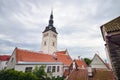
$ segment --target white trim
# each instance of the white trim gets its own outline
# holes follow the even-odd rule
[[[28,62],[20,61],[16,64],[22,64],[26,65],[31,64],[48,64],[53,65],[51,64],[57,65],[55,64],[62,65],[64,64],[61,62]]]

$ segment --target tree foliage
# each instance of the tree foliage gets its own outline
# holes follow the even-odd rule
[[[27,72],[17,71],[12,69],[2,70],[0,72],[0,80],[64,80],[64,78],[62,77],[58,77],[56,78],[51,76],[53,75],[48,75],[45,71],[45,66],[36,67],[38,66],[36,66],[34,70],[31,72]]]
[[[35,75],[37,75],[35,76],[39,79],[37,80],[64,80],[64,78],[62,77],[58,77],[60,76],[56,77],[58,78],[52,77],[52,73],[46,73],[45,70],[46,66],[44,65],[43,65],[39,67],[37,66],[36,66],[32,73]]]
[[[39,66],[41,67],[36,66],[32,73],[35,75],[36,75],[36,77],[40,80],[45,80],[47,77],[47,73],[45,71],[45,66]]]
[[[30,73],[25,73],[21,71],[16,71],[12,69],[7,69],[9,70],[1,70],[0,73],[0,80],[37,80],[37,77],[34,75]]]
[[[85,61],[87,65],[91,65],[90,64],[92,60],[88,58],[84,58],[84,62]]]

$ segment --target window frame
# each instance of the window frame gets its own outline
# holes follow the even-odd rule
[[[60,66],[57,66],[57,72],[61,71],[60,70]]]
[[[56,66],[52,66],[52,72],[56,72]]]
[[[26,67],[25,70],[25,72],[31,72],[32,71],[32,67]]]

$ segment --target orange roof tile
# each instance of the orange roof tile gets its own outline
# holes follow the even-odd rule
[[[115,80],[115,78],[112,72],[112,71],[103,70],[99,69],[97,69],[94,74],[93,80],[94,79],[95,80],[99,80],[97,79],[102,80]]]
[[[67,51],[56,52],[54,55],[45,54],[43,53],[30,51],[16,48],[15,50],[16,52],[16,62],[20,61],[31,62],[63,62],[64,65],[70,65],[72,61],[71,57],[67,54],[67,56],[65,52]]]
[[[63,51],[59,52],[56,52],[55,55],[57,56],[57,60],[60,62],[63,62],[65,66],[66,65],[70,65],[72,62],[72,58],[69,56],[70,55],[65,52],[67,51]]]
[[[70,70],[68,69],[66,69],[63,74],[64,77],[68,76],[70,72]]]
[[[87,64],[82,60],[74,60],[77,66],[78,67],[82,68],[84,66],[85,69],[87,66]]]
[[[66,51],[57,51],[56,54],[66,54]]]
[[[37,52],[36,52],[25,50],[20,49],[16,48],[16,61],[18,62],[19,61],[32,62],[55,62],[55,61],[52,55],[44,54]]]
[[[77,70],[75,69],[69,74],[71,75],[69,75],[67,80],[115,80],[114,76],[112,72],[113,71],[104,70],[96,69],[94,73],[93,71],[93,77],[88,77],[88,73],[87,69],[81,69]]]
[[[80,69],[78,70],[74,69],[69,76],[67,80],[87,80],[87,74],[88,74],[86,69]]]

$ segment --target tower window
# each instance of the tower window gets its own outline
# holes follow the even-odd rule
[[[53,46],[55,46],[55,43],[53,41]]]
[[[46,45],[46,41],[45,40],[44,45]]]
[[[54,33],[53,36],[54,37],[56,38],[56,35]]]
[[[45,36],[44,37],[48,36],[48,33],[47,33],[43,35]]]

